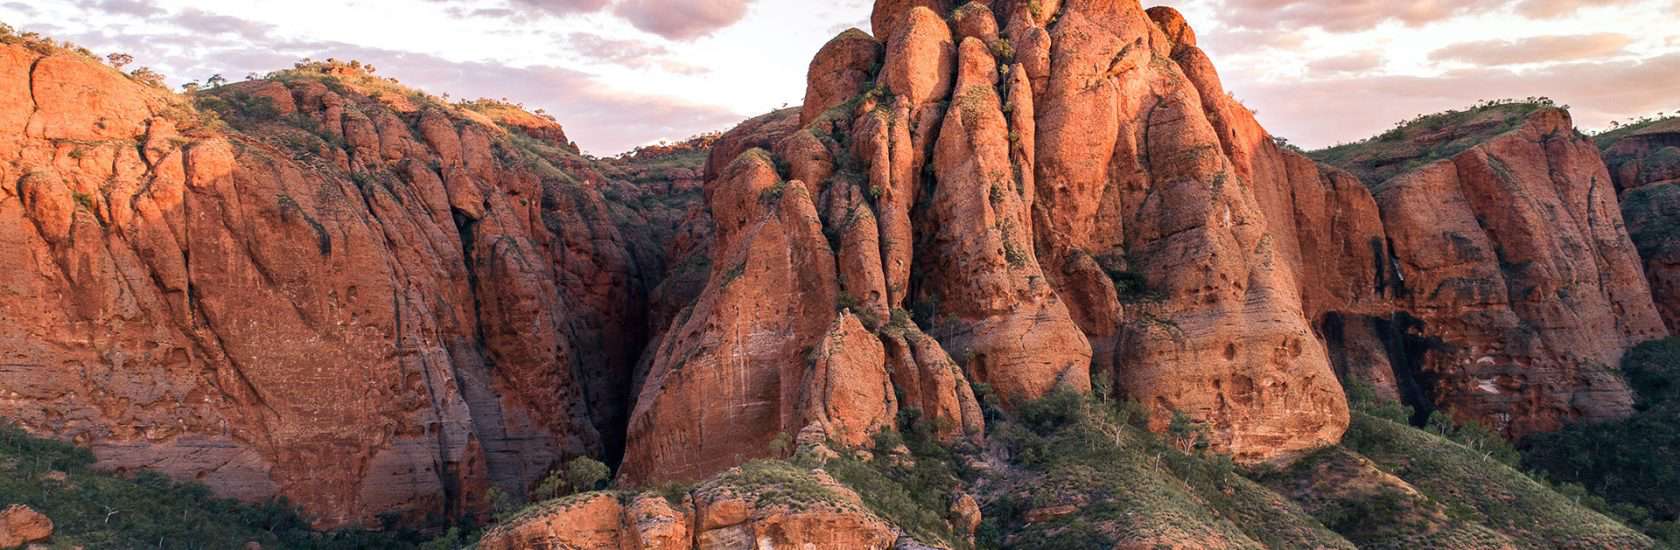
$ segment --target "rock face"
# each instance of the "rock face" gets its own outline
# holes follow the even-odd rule
[[[808,351],[831,326],[838,294],[834,263],[811,196],[802,183],[781,181],[767,152],[756,149],[744,154],[724,171],[720,181],[708,190],[712,214],[717,224],[714,266],[707,287],[661,342],[631,419],[623,475],[635,480],[668,479],[699,480],[749,459],[769,455],[769,443],[779,434],[794,434],[802,425],[800,401]]]
[[[1631,410],[1631,394],[1614,370],[1625,350],[1638,343],[1666,335],[1621,219],[1610,176],[1592,144],[1576,134],[1566,112],[1548,108],[1526,115],[1516,127],[1452,157],[1397,176],[1375,187],[1393,256],[1396,305],[1417,323],[1408,335],[1428,342],[1406,358],[1435,404],[1463,418],[1476,418],[1515,436],[1556,429],[1573,419],[1598,420],[1620,417]]]
[[[814,550],[886,550],[900,537],[892,526],[865,510],[859,496],[818,470],[804,471],[789,466],[757,463],[731,470],[691,491],[678,504],[652,493],[639,494],[589,493],[540,504],[485,534],[477,547],[489,550],[516,550],[530,548],[580,548],[626,550],[746,550],[764,548],[796,548]]]
[[[477,546],[486,550],[521,550],[531,548],[581,548],[621,550],[687,550],[691,548],[692,511],[685,507],[679,507],[654,494],[622,495],[611,493],[589,493],[542,504],[522,512],[522,517],[502,523],[483,537]]]
[[[1670,332],[1680,332],[1680,119],[1670,119],[1651,124],[1600,143],[1617,189],[1621,191],[1621,204],[1630,235],[1642,258],[1653,296]]]
[[[1150,406],[1162,424],[1177,411],[1210,428],[1214,445],[1245,460],[1264,460],[1335,442],[1347,421],[1346,406],[1323,344],[1314,336],[1304,303],[1300,235],[1336,235],[1344,218],[1299,218],[1313,204],[1292,204],[1294,187],[1321,193],[1327,182],[1310,163],[1290,162],[1242,107],[1227,96],[1181,17],[1169,9],[1146,11],[1130,2],[1065,5],[1048,35],[1047,69],[1022,63],[1031,83],[1035,130],[1033,227],[1037,255],[1052,286],[1068,300],[1072,314],[1093,344],[1097,373],[1116,382],[1121,392]],[[1042,83],[1034,73],[1048,71]]]
[[[0,512],[0,548],[20,548],[27,544],[47,540],[52,536],[54,529],[52,521],[44,515],[24,505],[11,505]]]
[[[92,448],[104,468],[157,470],[249,501],[284,495],[326,527],[366,524],[389,512],[411,520],[481,514],[490,487],[519,496],[563,460],[586,455],[617,464],[621,487],[708,480],[676,504],[650,495],[594,494],[562,500],[490,533],[484,547],[719,548],[877,548],[914,545],[820,472],[771,469],[753,458],[786,458],[793,446],[867,450],[882,432],[916,430],[957,449],[985,445],[986,419],[1057,391],[1102,391],[1143,404],[1158,431],[1186,421],[1215,449],[1245,463],[1284,462],[1339,441],[1350,419],[1340,379],[1364,382],[1427,413],[1440,407],[1518,435],[1626,413],[1630,394],[1610,369],[1629,345],[1666,334],[1680,313],[1679,132],[1659,124],[1608,145],[1609,168],[1561,110],[1473,113],[1442,128],[1325,153],[1323,165],[1271,137],[1229,92],[1180,13],[1127,0],[878,0],[872,14],[874,34],[847,30],[811,61],[805,105],[754,118],[723,135],[610,160],[583,157],[554,121],[492,100],[446,104],[343,64],[320,64],[181,97],[145,86],[76,52],[0,43],[0,263],[0,389],[0,417]],[[972,536],[979,505],[959,501],[950,513]],[[1055,522],[1078,504],[1036,507],[1034,523]],[[774,484],[809,488],[818,502],[790,501]]]
[[[150,469],[208,484],[222,495],[248,499],[285,495],[327,527],[366,522],[388,511],[411,518],[472,512],[491,484],[519,493],[560,459],[616,448],[635,351],[610,345],[639,339],[638,273],[597,191],[547,171],[514,141],[564,135],[499,124],[487,115],[396,96],[384,103],[306,69],[290,82],[252,81],[199,94],[202,111],[70,51],[43,55],[19,44],[0,47],[0,96],[8,102],[0,146],[0,219],[6,300],[0,301],[0,414],[34,430],[90,446],[105,469]],[[232,127],[206,124],[209,110],[217,111]]]

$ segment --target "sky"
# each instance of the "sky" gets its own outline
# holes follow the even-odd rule
[[[359,59],[411,86],[457,98],[504,98],[552,113],[586,152],[605,155],[730,127],[745,118],[801,102],[809,60],[827,39],[852,26],[867,30],[872,0],[25,0],[0,0],[0,22],[82,45],[100,54],[124,51],[178,85],[220,74],[231,80],[288,67],[300,59]],[[1680,108],[1680,0],[1159,0],[1184,12],[1220,71],[1227,89],[1256,111],[1268,130],[1308,149],[1362,139],[1415,115],[1462,107],[1483,99],[1547,96],[1571,107],[1582,129],[1602,129],[1611,122]]]

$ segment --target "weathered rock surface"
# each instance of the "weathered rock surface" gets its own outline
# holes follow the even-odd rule
[[[873,78],[873,71],[880,62],[883,46],[867,33],[856,29],[850,29],[840,34],[825,45],[811,61],[806,94],[799,121],[802,126],[815,121],[822,113],[847,101],[863,91]]]
[[[1292,187],[1320,188],[1327,185],[1309,164],[1292,175],[1287,160],[1249,114],[1220,90],[1218,80],[1175,11],[1160,9],[1147,13],[1133,2],[1066,4],[1048,35],[1048,67],[1038,67],[1031,50],[1019,49],[1024,71],[1033,79],[1036,140],[1033,221],[1037,255],[1051,284],[1065,299],[1096,351],[1095,368],[1128,396],[1153,407],[1160,422],[1178,411],[1209,427],[1214,445],[1245,460],[1264,460],[1335,442],[1347,422],[1346,406],[1323,344],[1314,335],[1305,310],[1298,233],[1332,234],[1331,219],[1305,220],[1323,226],[1297,229]]]
[[[708,190],[712,215],[717,224],[714,265],[708,284],[696,303],[677,320],[661,343],[630,420],[629,441],[621,474],[633,480],[698,480],[752,458],[768,456],[770,442],[780,434],[790,437],[803,426],[800,412],[807,353],[828,330],[836,314],[837,288],[834,259],[811,197],[803,183],[782,181],[768,152],[752,149],[737,159]]]
[[[489,550],[517,550],[531,548],[575,548],[627,550],[747,550],[769,548],[796,548],[814,550],[885,550],[899,538],[892,526],[865,509],[858,495],[833,480],[820,470],[805,471],[785,464],[754,463],[724,473],[698,486],[676,504],[657,494],[587,493],[536,505],[487,533],[477,547]]]
[[[0,413],[30,429],[90,446],[105,469],[150,469],[206,483],[223,496],[254,499],[286,495],[325,527],[367,522],[386,512],[412,518],[472,512],[492,483],[518,493],[561,459],[616,447],[635,350],[613,345],[637,340],[637,271],[597,191],[535,169],[534,153],[514,144],[510,131],[564,148],[563,133],[549,120],[506,126],[478,113],[396,97],[388,104],[341,85],[332,90],[307,68],[290,82],[254,81],[199,94],[202,107],[222,114],[232,127],[207,125],[197,109],[72,52],[44,55],[14,44],[0,48],[0,73],[8,114],[0,176],[9,191],[0,196],[0,256],[11,267],[0,279],[7,299],[0,301]]]
[[[1621,191],[1620,202],[1629,233],[1642,259],[1656,305],[1670,332],[1680,332],[1680,119],[1670,119],[1645,126],[1600,144],[1617,188]]]
[[[44,515],[24,505],[11,505],[0,511],[0,548],[19,548],[31,543],[48,540],[54,532],[53,522]]]
[[[1643,126],[1632,131],[1611,133],[1612,139],[1604,144],[1603,155],[1618,190],[1625,191],[1653,184],[1680,182],[1680,118],[1672,118]]]
[[[1593,144],[1575,133],[1567,112],[1543,108],[1527,116],[1514,128],[1452,157],[1398,176],[1375,187],[1395,262],[1396,304],[1420,323],[1408,333],[1431,344],[1412,350],[1423,385],[1434,403],[1462,418],[1475,418],[1515,436],[1556,429],[1569,421],[1613,419],[1631,411],[1631,394],[1614,370],[1625,350],[1638,343],[1666,335],[1622,220],[1610,177]]]
[[[687,550],[692,548],[692,511],[687,502],[672,505],[663,497],[649,493],[635,495],[600,492],[573,496],[537,505],[521,512],[521,516],[502,523],[482,537],[477,547],[487,550],[521,550],[533,548],[566,548],[620,550]]]

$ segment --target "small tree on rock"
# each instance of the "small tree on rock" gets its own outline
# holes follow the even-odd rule
[[[134,61],[133,56],[126,53],[119,52],[115,53],[112,53],[107,56],[108,63],[119,70],[121,70],[126,66]]]

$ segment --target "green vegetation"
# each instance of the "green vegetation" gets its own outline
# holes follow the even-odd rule
[[[873,461],[864,461],[855,453],[843,452],[840,457],[827,462],[824,469],[836,479],[858,493],[870,510],[924,542],[937,542],[955,550],[970,548],[968,541],[957,534],[946,520],[952,497],[961,488],[961,478],[953,452],[938,443],[928,422],[921,421],[918,409],[905,409],[900,412],[899,422],[905,433],[880,432],[874,440]],[[909,460],[896,460],[890,457],[904,449],[909,449]]]
[[[795,510],[817,505],[845,506],[845,502],[807,469],[781,460],[755,460],[721,474],[706,484],[725,486],[752,498],[757,507],[784,506]]]
[[[1668,126],[1671,121],[1680,120],[1680,111],[1672,114],[1664,113],[1633,118],[1627,120],[1611,122],[1609,128],[1592,136],[1596,145],[1602,149],[1607,148],[1623,138],[1637,134],[1659,125]]]
[[[311,530],[308,522],[282,499],[254,505],[215,497],[202,485],[175,482],[159,474],[145,471],[129,477],[93,471],[94,456],[88,451],[65,443],[33,437],[11,425],[0,423],[0,504],[22,503],[48,516],[55,524],[53,548],[241,548],[248,541],[258,542],[266,548],[413,548],[426,538],[412,531],[378,532],[348,530],[322,534]]]
[[[1680,246],[1680,185],[1647,185],[1626,191],[1621,198],[1622,207],[1632,241],[1638,249],[1642,258],[1652,258]]]
[[[577,457],[566,463],[564,469],[557,469],[549,473],[532,492],[532,500],[548,500],[578,493],[599,490],[611,477],[611,470],[606,464],[589,457]]]
[[[1440,160],[1449,159],[1489,139],[1517,128],[1532,114],[1543,109],[1558,107],[1550,98],[1532,97],[1524,100],[1485,100],[1463,110],[1451,110],[1398,122],[1392,129],[1377,136],[1361,141],[1309,152],[1308,156],[1312,159],[1346,169],[1356,174],[1368,185],[1377,186],[1394,177]]]
[[[1485,527],[1526,547],[1648,547],[1648,541],[1636,532],[1514,468],[1510,448],[1482,428],[1458,426],[1433,418],[1427,431],[1404,424],[1411,412],[1403,406],[1374,397],[1370,389],[1350,384],[1350,401],[1354,409],[1351,425],[1341,445],[1371,460],[1379,469],[1400,478],[1443,507],[1448,519],[1469,537],[1485,537],[1481,529],[1463,529],[1466,522]]]
[[[1176,432],[1163,439],[1143,429],[1148,422],[1138,405],[1063,392],[1020,406],[1013,419],[994,424],[993,439],[1004,447],[1022,476],[1007,492],[989,502],[979,539],[982,547],[1041,549],[1103,548],[1120,546],[1204,544],[1222,540],[1237,548],[1280,547],[1352,547],[1286,500],[1244,477],[1229,459],[1204,450],[1205,433],[1185,419]],[[1065,514],[1034,522],[1027,521],[1028,515]]]
[[[1556,433],[1534,435],[1523,442],[1523,464],[1564,485],[1565,490],[1595,508],[1616,516],[1672,546],[1680,547],[1680,470],[1680,337],[1646,343],[1629,352],[1623,363],[1623,372],[1637,395],[1635,415],[1627,419],[1588,426],[1575,426]]]

